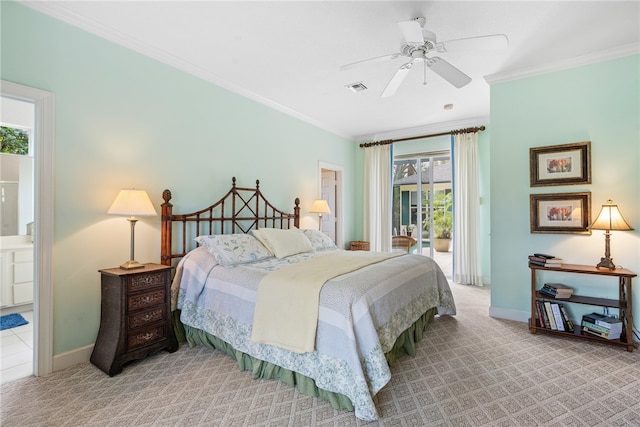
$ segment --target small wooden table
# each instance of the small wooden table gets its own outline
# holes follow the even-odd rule
[[[101,322],[95,345],[90,359],[92,363],[110,376],[120,373],[124,364],[133,360],[140,359],[161,350],[175,352],[178,348],[171,320],[170,307],[171,266],[155,264],[145,264],[143,268],[128,270],[114,268],[101,270]]]
[[[530,332],[535,334],[538,330],[560,335],[595,341],[616,346],[624,347],[630,352],[634,351],[633,330],[632,287],[632,280],[637,274],[625,269],[608,270],[586,265],[564,264],[558,267],[546,267],[529,264],[531,271],[531,317],[529,323]],[[538,325],[536,321],[536,299],[552,300],[556,302],[582,304],[614,308],[619,309],[619,316],[622,322],[622,334],[620,339],[609,340],[591,335],[581,333],[580,321],[576,325],[574,332],[566,332],[554,330]],[[617,279],[618,287],[617,291],[618,297],[614,299],[593,297],[573,294],[569,299],[555,299],[538,292],[536,272],[544,271],[595,275]]]

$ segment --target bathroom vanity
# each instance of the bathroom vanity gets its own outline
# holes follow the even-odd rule
[[[1,282],[0,293],[0,308],[4,308],[33,303],[34,283],[34,254],[32,238],[30,235],[19,235],[17,236],[0,236],[0,278]]]

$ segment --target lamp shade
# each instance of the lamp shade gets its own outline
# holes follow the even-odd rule
[[[320,199],[314,201],[309,212],[312,213],[317,213],[322,214],[331,212],[328,204],[326,200]]]
[[[617,205],[613,204],[612,200],[608,200],[606,204],[603,204],[602,208],[595,221],[591,224],[589,228],[599,230],[634,230],[624,219],[619,210]]]
[[[111,215],[118,215],[135,217],[138,216],[153,216],[157,215],[154,207],[146,191],[135,189],[122,189],[109,209],[107,213]]]

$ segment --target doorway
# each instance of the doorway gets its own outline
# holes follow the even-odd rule
[[[326,200],[329,206],[331,212],[328,214],[323,214],[320,226],[320,230],[332,239],[339,248],[344,248],[342,210],[343,202],[342,197],[343,191],[342,187],[343,173],[343,168],[339,166],[326,163],[320,161],[319,168],[319,179],[320,185],[319,192],[320,198]]]
[[[413,253],[425,255],[435,259],[447,277],[452,277],[453,254],[451,246],[453,226],[452,183],[452,166],[449,151],[416,155],[408,155],[394,158],[393,167],[392,235],[406,235],[414,238],[417,243],[409,250]]]
[[[33,226],[31,235],[33,242],[33,266],[31,270],[33,281],[33,355],[32,374],[38,376],[42,376],[53,372],[53,311],[52,284],[53,270],[52,259],[53,237],[53,200],[54,118],[54,98],[53,93],[2,80],[0,97],[34,104],[33,139]]]
[[[34,219],[33,199],[34,191],[33,178],[34,174],[33,141],[35,117],[35,105],[31,102],[3,96],[0,99],[2,115],[0,119],[0,135],[2,142],[0,159],[0,314],[14,320],[14,326],[1,331],[0,354],[2,369],[0,376],[2,383],[33,375],[34,346],[33,327],[33,297],[34,293],[33,266],[34,252],[32,234]]]

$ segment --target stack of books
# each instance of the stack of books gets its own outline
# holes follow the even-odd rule
[[[605,339],[612,340],[619,339],[622,332],[622,323],[621,319],[596,313],[592,313],[583,316],[581,326],[583,333],[594,335]]]
[[[540,293],[550,297],[561,299],[567,299],[571,297],[573,293],[573,289],[572,288],[560,283],[545,283],[543,287],[540,289]]]
[[[574,332],[574,324],[570,319],[564,305],[560,303],[556,303],[542,300],[536,300],[536,312],[538,325],[548,329],[569,332]]]
[[[530,265],[534,265],[546,267],[559,267],[563,264],[563,260],[552,255],[544,254],[540,253],[536,253],[528,256],[529,262]]]

